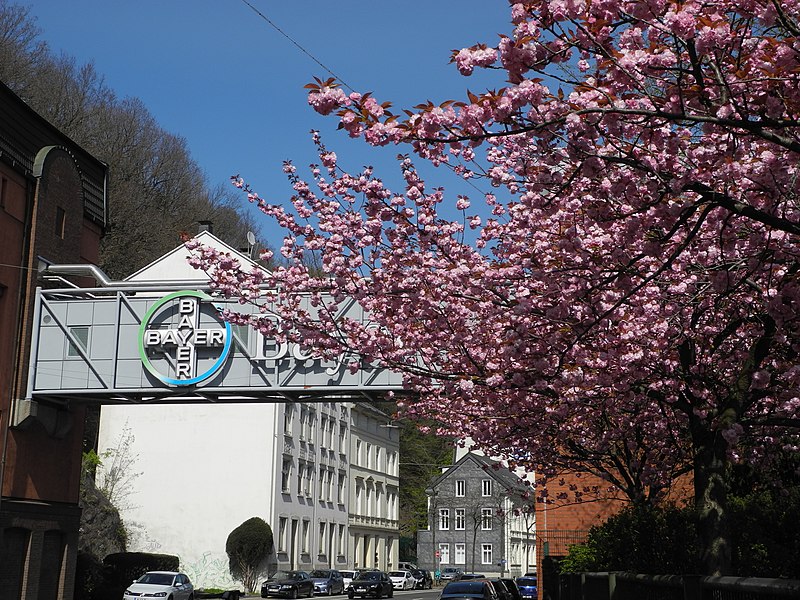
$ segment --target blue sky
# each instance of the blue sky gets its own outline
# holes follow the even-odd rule
[[[408,0],[404,2],[341,0],[337,2],[253,0],[249,2],[294,41],[289,40],[241,0],[37,0],[28,4],[44,39],[54,52],[65,52],[81,63],[92,62],[118,96],[141,98],[164,130],[184,137],[195,161],[204,169],[210,185],[227,184],[230,175],[240,173],[262,196],[273,202],[286,202],[292,193],[281,169],[283,160],[292,159],[300,169],[316,159],[308,130],[319,129],[328,148],[337,152],[341,164],[353,171],[368,163],[375,166],[377,175],[389,182],[397,181],[399,171],[393,158],[403,147],[375,149],[336,130],[335,118],[318,116],[307,104],[305,85],[316,76],[325,78],[330,75],[313,59],[317,59],[356,91],[373,91],[379,100],[391,100],[396,107],[408,107],[423,101],[463,97],[466,89],[479,90],[503,86],[502,78],[463,78],[449,62],[450,51],[478,42],[495,43],[498,33],[510,31],[508,2],[500,0],[462,0],[458,2]],[[447,170],[437,169],[427,182],[456,193],[475,193]],[[277,247],[279,230],[260,217],[261,235]]]

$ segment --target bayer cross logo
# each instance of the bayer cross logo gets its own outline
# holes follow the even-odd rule
[[[168,295],[156,302],[146,313],[139,329],[139,353],[144,367],[154,376],[168,385],[181,386],[194,385],[207,379],[216,373],[224,363],[230,350],[232,338],[230,324],[219,319],[218,309],[211,304],[212,298],[203,292],[193,291],[180,291]]]

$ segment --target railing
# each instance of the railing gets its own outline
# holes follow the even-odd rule
[[[800,580],[757,578],[683,576],[660,576],[610,572],[612,573],[601,573],[566,574],[561,576],[558,600],[757,600],[784,600],[788,598],[800,598]]]

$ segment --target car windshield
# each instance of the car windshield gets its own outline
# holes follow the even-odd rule
[[[139,584],[140,583],[159,585],[171,585],[173,581],[174,576],[170,574],[158,573],[147,573],[138,580]]]
[[[356,578],[358,580],[373,580],[380,579],[380,572],[374,571],[369,571],[367,572],[363,572],[358,574]]]
[[[275,580],[279,580],[294,579],[298,577],[297,571],[276,571],[269,579]]]
[[[353,571],[341,571],[342,576],[348,578],[352,578],[355,576],[355,572]]]
[[[310,573],[311,578],[312,577],[317,578],[329,578],[331,575],[331,571],[327,570],[315,570]]]
[[[519,578],[515,581],[519,585],[536,585],[537,583],[537,579],[535,578]]]

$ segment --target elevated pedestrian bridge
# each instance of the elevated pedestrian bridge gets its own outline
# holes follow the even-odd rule
[[[299,345],[277,342],[248,327],[230,325],[219,316],[226,307],[239,312],[259,312],[258,308],[215,296],[206,281],[168,285],[157,283],[123,282],[95,288],[38,289],[36,300],[29,370],[27,402],[57,404],[76,402],[107,404],[229,402],[278,402],[326,400],[356,401],[380,398],[390,391],[402,391],[400,374],[363,364],[354,372],[348,367],[354,355],[335,362],[322,360],[303,351]],[[369,318],[357,302],[341,302],[338,317],[367,322]]]

